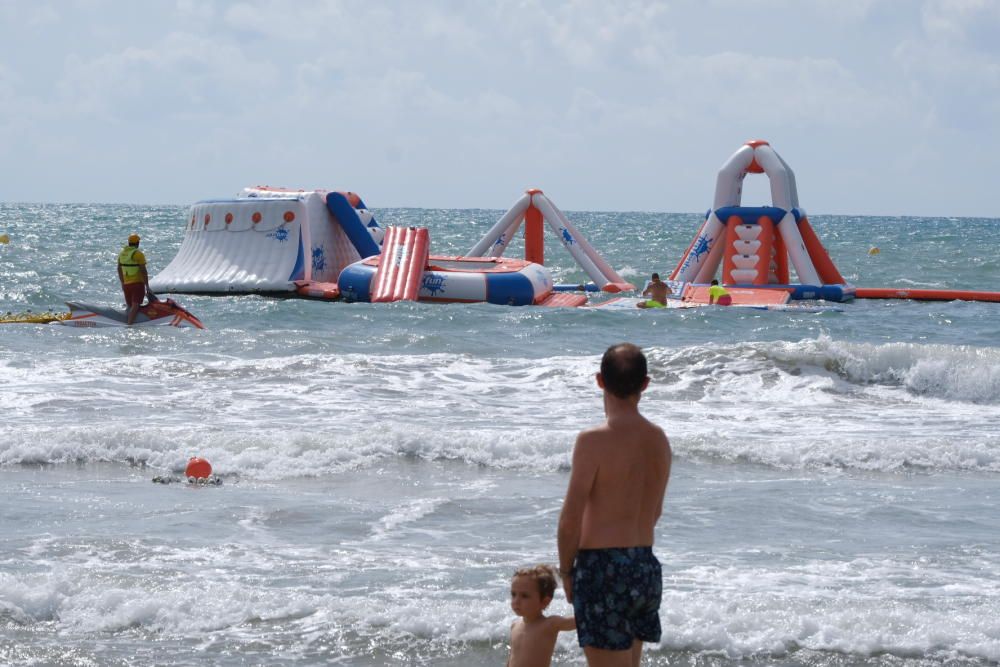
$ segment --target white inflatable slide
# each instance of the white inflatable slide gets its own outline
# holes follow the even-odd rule
[[[186,220],[184,237],[178,253],[165,269],[149,281],[153,292],[198,293],[254,293],[295,292],[295,281],[335,282],[343,267],[378,252],[382,230],[356,194],[321,190],[294,191],[263,187],[245,188],[236,198],[202,201],[194,204]]]

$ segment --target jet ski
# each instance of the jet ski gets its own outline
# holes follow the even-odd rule
[[[140,307],[132,326],[164,326],[205,328],[199,319],[174,301],[168,298],[164,300],[152,299],[147,304]],[[127,326],[127,311],[74,302],[66,302],[70,310],[69,316],[53,323],[77,327],[108,327]]]

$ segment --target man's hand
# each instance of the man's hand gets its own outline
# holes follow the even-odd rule
[[[572,573],[564,575],[561,577],[565,595],[568,603],[573,604],[573,594]]]

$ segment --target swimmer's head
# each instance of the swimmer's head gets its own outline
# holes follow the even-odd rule
[[[532,567],[522,568],[514,573],[511,583],[511,608],[520,616],[532,616],[540,613],[552,602],[557,584],[555,570],[547,565],[537,565]]]
[[[637,396],[644,390],[648,383],[648,373],[647,360],[639,347],[629,343],[619,343],[608,348],[602,358],[598,382],[601,387],[618,398],[627,398]]]

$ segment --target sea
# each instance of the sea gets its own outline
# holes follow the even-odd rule
[[[639,344],[649,357],[651,384],[639,407],[669,434],[675,461],[654,548],[663,565],[662,640],[647,646],[642,664],[725,667],[997,665],[1000,652],[1000,303],[858,300],[835,312],[782,312],[718,308],[646,311],[465,305],[329,303],[272,296],[175,296],[207,329],[76,329],[50,324],[0,324],[0,665],[420,665],[471,667],[505,664],[509,650],[511,574],[519,567],[557,561],[555,534],[576,433],[604,418],[595,376],[602,351],[621,340]],[[0,313],[64,312],[66,299],[122,307],[114,261],[128,233],[139,232],[153,276],[176,255],[184,233],[187,206],[1,204]],[[846,279],[857,286],[1000,290],[1000,219],[844,216],[815,214],[811,223]],[[624,277],[640,286],[653,271],[669,274],[701,225],[703,213],[566,211],[570,220]],[[504,211],[388,208],[373,210],[381,224],[427,226],[433,254],[464,254]],[[153,483],[154,476],[181,476],[191,456],[209,459],[222,486]],[[558,283],[581,283],[586,277],[551,235],[544,251]],[[553,664],[585,665],[574,632],[560,635]],[[572,613],[560,590],[549,612]]]

